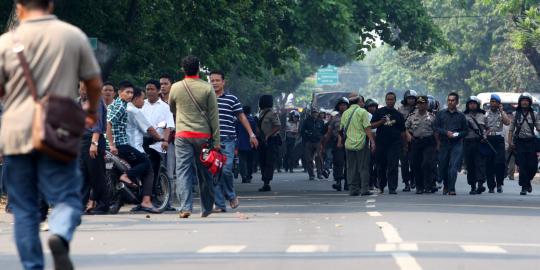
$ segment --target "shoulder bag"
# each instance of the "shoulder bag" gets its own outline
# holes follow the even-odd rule
[[[13,51],[19,59],[27,86],[35,103],[35,108],[33,117],[32,138],[34,149],[47,155],[53,159],[68,163],[76,159],[78,155],[80,140],[85,131],[85,120],[86,114],[82,108],[71,98],[52,94],[47,90],[41,99],[38,95],[36,85],[32,77],[29,65],[24,54],[25,47],[18,39],[14,31],[13,38],[14,44]]]

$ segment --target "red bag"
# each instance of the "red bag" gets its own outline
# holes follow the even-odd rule
[[[225,155],[214,149],[210,149],[208,145],[204,145],[206,146],[203,146],[203,150],[201,152],[200,159],[202,163],[209,171],[214,177],[219,176],[222,170],[225,165],[227,159]]]

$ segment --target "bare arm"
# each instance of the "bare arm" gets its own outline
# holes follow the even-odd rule
[[[118,153],[118,151],[114,142],[113,136],[112,133],[112,124],[109,122],[107,122],[107,124],[106,135],[109,142],[109,146],[112,154],[117,155]]]
[[[382,119],[376,122],[371,123],[371,127],[373,128],[377,128],[381,126],[385,123],[386,123],[386,118],[382,118]]]
[[[509,125],[511,121],[510,119],[504,110],[501,109],[501,111],[502,121],[504,125]]]

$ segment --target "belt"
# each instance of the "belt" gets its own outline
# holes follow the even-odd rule
[[[486,135],[491,136],[503,136],[503,132],[497,132],[493,131],[491,132],[490,132]]]

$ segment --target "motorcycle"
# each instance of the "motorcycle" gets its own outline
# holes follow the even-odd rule
[[[105,161],[106,167],[106,175],[107,189],[109,193],[110,203],[109,214],[117,214],[122,206],[125,204],[140,204],[142,200],[142,179],[137,179],[134,181],[137,187],[130,187],[120,180],[120,176],[130,169],[131,167],[128,162],[114,155],[110,152],[106,151]],[[167,170],[165,166],[161,165],[156,180],[153,184],[152,201],[154,207],[160,211],[164,211],[168,205],[172,195],[172,183],[167,174]]]

